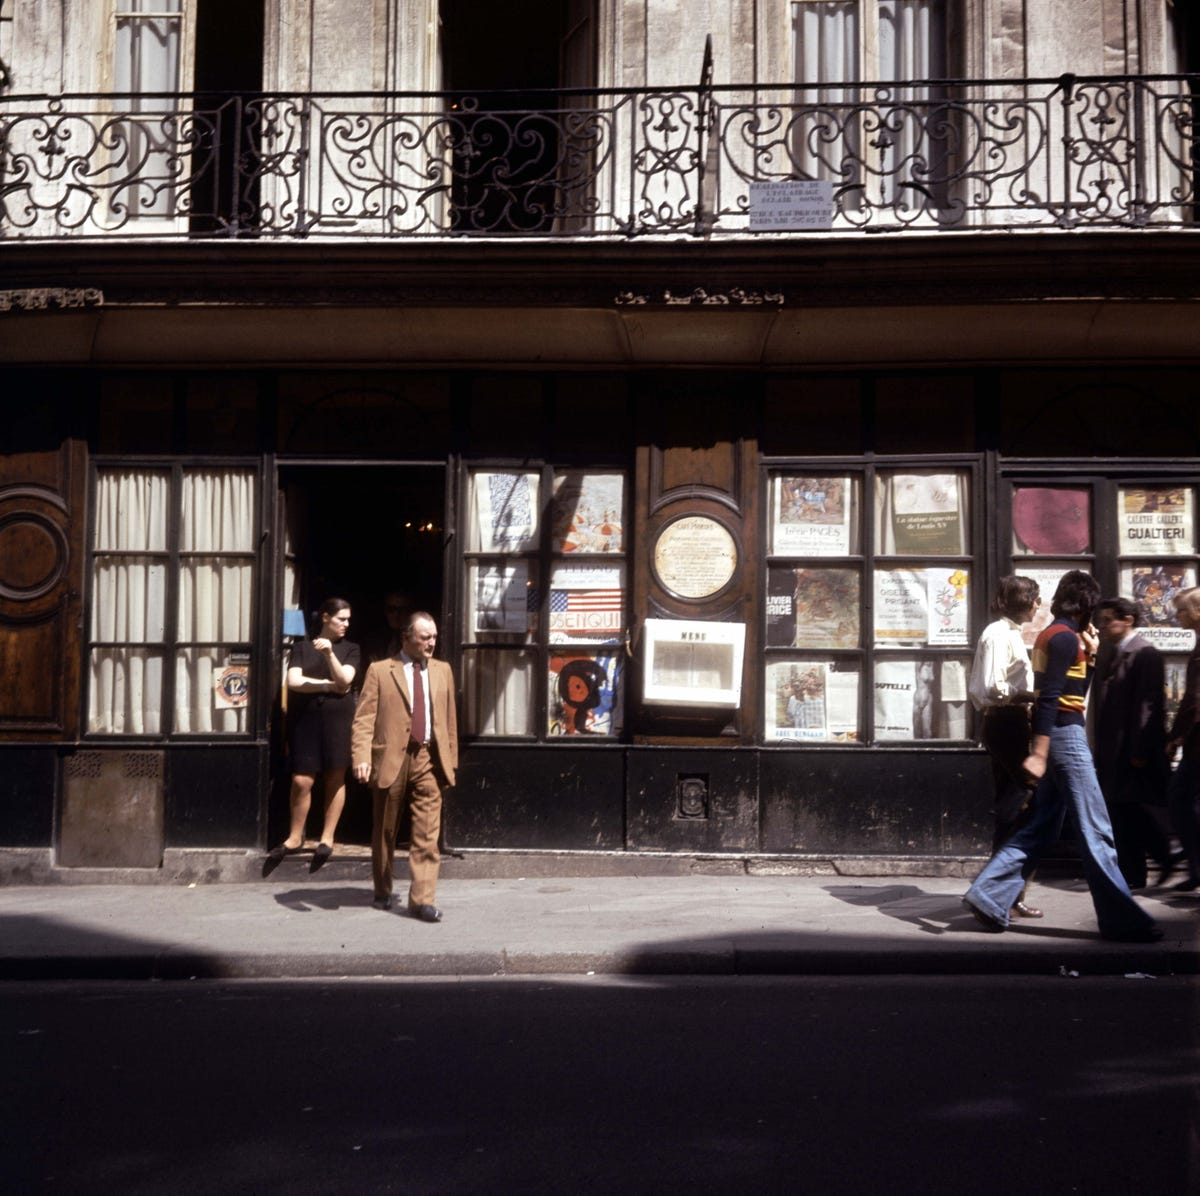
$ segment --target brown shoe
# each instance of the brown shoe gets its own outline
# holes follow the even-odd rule
[[[1042,910],[1031,906],[1019,900],[1012,908],[1011,916],[1018,916],[1033,919],[1041,919],[1044,915]]]

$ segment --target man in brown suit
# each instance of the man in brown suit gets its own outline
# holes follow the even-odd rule
[[[443,916],[435,901],[440,858],[438,850],[443,788],[453,785],[457,766],[457,727],[454,678],[449,664],[432,658],[437,639],[436,623],[428,613],[421,611],[412,614],[404,631],[401,649],[396,656],[372,663],[367,671],[352,727],[351,756],[354,777],[372,786],[373,808],[372,851],[374,906],[384,910],[392,908],[393,870],[396,834],[403,805],[408,802],[412,817],[408,913],[426,922],[439,922]]]

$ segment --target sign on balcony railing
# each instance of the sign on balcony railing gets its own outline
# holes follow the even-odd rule
[[[510,108],[504,95],[393,94],[232,96],[211,104],[191,95],[0,97],[0,240],[82,237],[628,237],[653,234],[788,235],[860,230],[1184,226],[1196,220],[1194,78],[1066,77],[1057,81],[942,82],[822,87],[819,96],[798,86],[549,93],[554,101],[539,109]]]

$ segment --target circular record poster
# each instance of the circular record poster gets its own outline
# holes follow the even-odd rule
[[[1088,551],[1090,544],[1090,492],[1085,489],[1026,487],[1015,490],[1013,501],[1013,525],[1017,550],[1040,555],[1074,555]]]

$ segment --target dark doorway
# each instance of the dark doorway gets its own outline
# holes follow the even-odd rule
[[[452,638],[443,627],[443,586],[445,469],[439,465],[283,465],[279,472],[280,500],[287,529],[284,598],[285,607],[291,602],[293,589],[306,622],[327,597],[341,597],[351,604],[351,625],[346,637],[360,646],[363,658],[357,681],[360,685],[368,663],[387,654],[391,634],[384,602],[393,594],[392,604],[429,611],[438,622],[442,641],[438,653],[444,655]],[[286,830],[290,773],[287,764],[283,719],[279,717],[268,841],[276,842]],[[338,833],[340,843],[365,845],[370,842],[371,814],[367,789],[351,781]],[[308,832],[319,831],[319,802],[315,793]]]
[[[257,221],[258,183],[255,171],[246,168],[257,159],[259,117],[257,111],[262,87],[264,47],[264,0],[198,0],[196,11],[194,69],[195,110],[201,120],[195,131],[199,143],[193,158],[192,208],[191,229],[192,233],[234,235],[253,227]]]
[[[591,131],[577,119],[580,100],[563,98],[555,89],[595,86],[593,0],[517,0],[500,6],[487,0],[442,0],[440,6],[445,88],[453,94],[455,164],[452,198],[452,230],[469,233],[523,233],[545,231],[573,210],[562,197],[578,188],[578,178],[564,179],[564,170],[574,174],[591,153]]]

